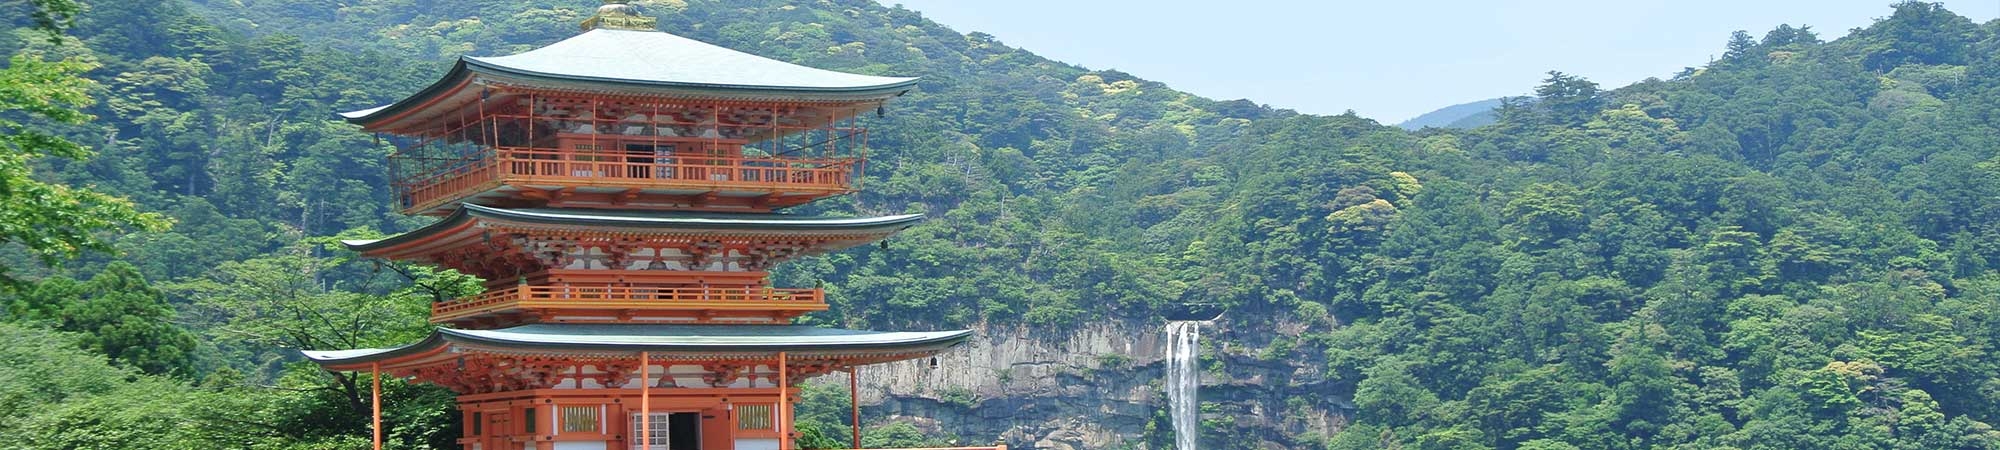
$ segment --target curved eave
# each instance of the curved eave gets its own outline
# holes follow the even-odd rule
[[[335,113],[351,123],[372,128],[373,124],[383,119],[399,115],[415,106],[428,103],[435,97],[453,90],[471,73],[466,70],[465,58],[461,57],[447,72],[443,77],[415,93],[395,102],[377,107],[354,111]]]
[[[395,360],[400,357],[423,354],[449,344],[443,334],[434,332],[419,342],[399,347],[324,351],[302,350],[301,355],[323,366],[346,366]]]
[[[771,232],[875,232],[890,233],[913,226],[925,217],[918,214],[863,218],[819,219],[777,219],[752,217],[785,217],[768,215],[746,215],[742,217],[664,213],[654,216],[627,213],[593,212],[578,210],[511,210],[463,203],[459,208],[443,219],[416,230],[379,240],[350,240],[342,241],[348,248],[363,253],[390,248],[449,234],[474,219],[521,224],[612,227],[652,230]]]
[[[461,57],[444,76],[424,89],[405,98],[389,104],[367,109],[336,113],[348,122],[372,129],[412,113],[414,109],[427,105],[465,85],[467,80],[476,77],[475,83],[491,83],[545,88],[551,90],[614,92],[636,95],[651,95],[663,97],[726,100],[774,101],[783,100],[858,103],[884,100],[904,94],[918,82],[920,78],[889,78],[897,81],[879,85],[844,87],[775,86],[738,85],[606,78],[546,73],[518,69],[490,63],[474,57]]]
[[[889,81],[881,84],[849,86],[788,86],[703,83],[662,80],[641,80],[549,73],[516,68],[494,63],[478,57],[463,57],[462,62],[488,73],[510,75],[542,80],[602,83],[613,86],[687,89],[713,92],[718,96],[729,97],[738,95],[761,98],[776,95],[823,94],[837,94],[839,99],[868,100],[890,97],[915,85],[921,79],[916,77],[879,77]]]
[[[350,368],[373,363],[393,364],[442,351],[459,351],[468,348],[495,348],[510,351],[527,351],[632,354],[639,352],[720,354],[831,353],[855,352],[935,353],[961,344],[971,337],[972,330],[932,332],[877,332],[838,330],[849,334],[806,334],[765,336],[762,341],[740,335],[706,336],[697,334],[679,335],[670,334],[592,335],[577,337],[537,333],[518,333],[505,330],[471,330],[439,329],[419,342],[395,348],[319,351],[301,351],[305,357],[327,368]],[[670,329],[684,331],[712,328],[757,327],[764,329],[826,331],[803,325],[610,325],[598,327],[629,327],[643,331],[645,327],[684,327]],[[830,341],[846,337],[846,342],[801,342],[797,340]]]
[[[635,226],[651,228],[798,231],[809,230],[852,231],[912,225],[923,218],[923,214],[913,214],[860,218],[833,218],[819,219],[761,214],[741,213],[742,217],[693,215],[678,217],[670,213],[653,216],[634,214],[594,214],[586,210],[565,210],[559,213],[548,209],[504,209],[464,203],[462,210],[478,217],[545,224]]]
[[[595,336],[573,339],[551,339],[539,334],[515,333],[504,330],[473,330],[439,329],[447,340],[457,343],[530,350],[560,350],[610,352],[709,352],[724,353],[862,351],[902,350],[917,351],[932,347],[942,348],[961,343],[971,335],[971,329],[937,332],[860,332],[855,334],[826,336],[786,335],[772,336],[771,339],[847,338],[849,342],[758,342],[742,336],[661,336],[627,335]],[[681,327],[737,327],[813,329],[805,325],[667,325]],[[607,325],[611,327],[646,327],[650,325]],[[674,341],[677,339],[692,339],[700,341]],[[895,339],[882,339],[892,335]]]

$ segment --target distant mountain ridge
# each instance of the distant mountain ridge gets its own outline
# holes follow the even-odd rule
[[[1501,105],[1503,97],[1452,105],[1429,112],[1399,123],[1395,126],[1409,130],[1416,130],[1426,127],[1432,127],[1462,129],[1473,128],[1492,123],[1494,119],[1492,112]]]

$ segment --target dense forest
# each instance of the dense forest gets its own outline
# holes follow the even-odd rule
[[[793,209],[802,214],[928,213],[933,219],[890,242],[787,265],[780,283],[826,286],[834,308],[803,321],[866,328],[940,329],[1006,322],[1057,333],[1088,321],[1154,322],[1181,301],[1227,304],[1229,328],[1300,330],[1238,335],[1207,350],[1327,361],[1321,374],[1353,398],[1350,424],[1337,434],[1292,437],[1301,446],[1334,449],[2000,449],[2000,231],[2000,21],[1977,24],[1934,3],[1898,2],[1874,23],[1831,40],[1807,25],[1717,37],[1723,58],[1617,89],[1554,71],[1530,96],[1507,99],[1480,128],[1405,130],[1353,115],[1319,116],[1190,95],[1132,75],[1053,62],[980,33],[961,34],[909,10],[864,0],[638,1],[666,31],[801,64],[863,73],[925,77],[919,87],[873,120],[866,192]],[[297,350],[403,345],[427,333],[427,303],[476,291],[476,281],[455,273],[358,259],[331,241],[406,231],[427,221],[392,213],[384,159],[392,149],[330,114],[390,102],[435,79],[456,56],[509,54],[572,36],[594,1],[10,1],[0,2],[11,32],[0,36],[0,131],[0,433],[17,449],[156,448],[365,449],[367,381],[300,362]],[[391,448],[458,448],[449,391],[391,380],[385,404]],[[833,446],[847,428],[842,392],[810,389],[799,423],[814,445]],[[935,445],[944,437],[878,419],[868,445]],[[1206,445],[1236,449],[1227,421],[1213,422]]]

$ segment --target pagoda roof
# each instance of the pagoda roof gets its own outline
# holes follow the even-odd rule
[[[908,357],[939,352],[964,342],[971,336],[971,330],[924,332],[889,332],[825,328],[801,325],[580,324],[530,324],[495,330],[467,330],[440,328],[421,341],[405,346],[389,348],[301,352],[309,359],[329,368],[353,367],[373,363],[401,365],[431,359],[442,353],[485,353],[595,357],[625,357],[642,351],[660,353],[659,357],[723,357],[741,359],[770,358],[782,351],[797,359],[880,358],[889,355]]]
[[[339,114],[353,123],[368,125],[391,120],[434,104],[458,105],[477,98],[479,89],[463,89],[469,85],[506,85],[561,90],[732,100],[772,100],[854,102],[880,101],[899,94],[914,85],[918,78],[871,76],[808,67],[746,53],[665,32],[610,29],[595,29],[543,47],[514,55],[490,57],[462,56],[442,79],[414,95],[392,104]]]
[[[918,214],[855,218],[825,218],[763,213],[701,213],[677,211],[655,211],[537,208],[506,209],[466,203],[439,221],[412,231],[382,239],[341,241],[351,249],[363,253],[410,247],[428,241],[453,241],[478,235],[482,228],[497,225],[521,227],[559,227],[564,230],[594,230],[645,234],[702,235],[887,235],[918,224],[925,216]],[[851,245],[859,245],[867,241],[855,241]]]

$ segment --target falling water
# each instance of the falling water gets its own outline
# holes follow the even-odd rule
[[[1201,321],[1173,321],[1168,323],[1167,331],[1169,339],[1167,343],[1166,376],[1165,390],[1170,402],[1170,411],[1178,450],[1196,450],[1199,433],[1199,410],[1197,400],[1197,393],[1199,385],[1198,348]]]

